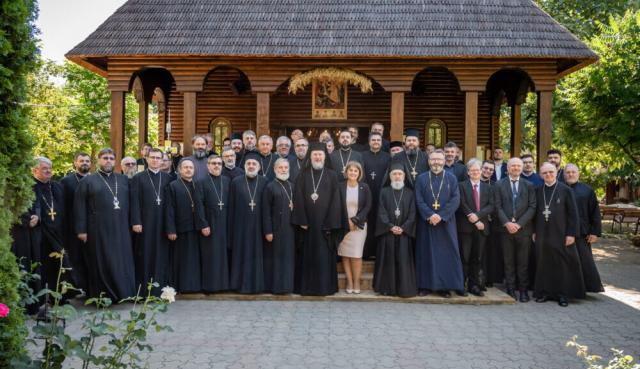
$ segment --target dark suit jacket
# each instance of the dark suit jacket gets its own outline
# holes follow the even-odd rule
[[[349,219],[362,230],[367,222],[367,217],[372,205],[372,195],[369,187],[365,182],[360,182],[358,188],[358,210],[356,216]],[[343,230],[349,231],[348,213],[347,208],[346,201],[347,181],[345,181],[340,183],[340,198],[342,209],[341,208],[342,219],[341,221]]]
[[[483,233],[488,236],[490,227],[489,218],[490,214],[494,212],[494,198],[493,189],[490,184],[480,181],[479,190],[480,211],[476,211],[475,201],[474,197],[473,186],[469,179],[459,184],[460,198],[460,206],[457,212],[457,219],[458,231],[461,233],[470,233],[477,230],[476,226],[468,220],[467,216],[474,212],[485,226]]]
[[[501,176],[502,176],[500,180],[504,178],[508,177],[507,165],[507,161],[503,161],[501,167]],[[494,182],[498,181],[497,178],[496,172],[494,171],[491,178]]]
[[[495,203],[497,211],[499,224],[503,226],[514,218],[521,227],[520,234],[529,235],[533,233],[533,220],[536,210],[536,196],[535,189],[532,183],[524,179],[520,178],[518,184],[518,196],[516,200],[516,213],[513,215],[513,206],[511,184],[510,178],[507,176],[496,183],[494,187]]]

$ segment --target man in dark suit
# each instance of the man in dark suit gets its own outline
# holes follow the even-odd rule
[[[522,160],[517,157],[509,159],[507,167],[508,175],[497,183],[494,188],[498,220],[505,229],[502,238],[502,244],[504,256],[504,264],[507,293],[516,299],[515,288],[517,279],[517,284],[520,291],[520,302],[529,302],[528,288],[529,282],[528,270],[529,254],[532,241],[533,225],[532,220],[535,215],[536,201],[535,187],[528,181],[520,177],[523,166]]]
[[[491,178],[495,182],[507,177],[507,163],[503,161],[503,157],[504,153],[502,149],[498,147],[494,151],[493,160],[494,158],[494,173]]]
[[[459,245],[465,279],[469,293],[478,296],[483,296],[484,278],[485,273],[483,265],[485,242],[490,229],[489,218],[494,209],[494,199],[491,184],[481,181],[481,171],[482,161],[475,159],[471,159],[466,166],[469,179],[460,183],[460,206],[457,212],[457,218]]]

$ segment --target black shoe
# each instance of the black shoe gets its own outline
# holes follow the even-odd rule
[[[545,295],[538,297],[535,299],[536,303],[544,303],[548,301],[549,299],[549,297]]]
[[[468,293],[464,290],[457,290],[455,291],[456,295],[463,297],[469,296],[468,295]]]
[[[517,297],[514,289],[508,288],[506,292],[507,294],[513,298],[513,299],[517,301],[518,299],[518,297]]]
[[[493,287],[493,283],[486,283],[485,288],[482,289],[486,291],[486,288],[490,288]]]
[[[419,290],[418,295],[422,297],[426,296],[430,293],[429,292],[428,290],[421,289],[423,290]]]
[[[445,298],[449,298],[451,297],[451,293],[449,291],[445,290],[441,291],[438,292],[438,293],[441,297]]]
[[[527,290],[521,290],[520,293],[520,297],[519,301],[522,303],[525,303],[530,301],[530,298]]]
[[[560,296],[558,300],[558,305],[562,307],[567,307],[568,305],[568,301],[565,297],[561,296]]]
[[[470,294],[481,297],[484,296],[484,292],[477,286],[473,286],[469,291]]]

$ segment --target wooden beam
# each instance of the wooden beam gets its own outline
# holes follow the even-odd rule
[[[148,103],[143,100],[138,102],[139,106],[139,117],[138,121],[139,125],[138,128],[138,147],[140,151],[145,143],[148,142]]]
[[[259,138],[262,135],[270,135],[270,124],[269,120],[270,110],[270,96],[268,92],[258,92],[256,102],[257,106],[256,111],[256,133]]]
[[[478,120],[478,91],[465,91],[465,128],[464,151],[464,157],[465,161],[470,159],[476,157],[477,146],[478,128],[477,120]]]
[[[115,152],[116,164],[115,162],[116,170],[120,170],[120,162],[123,156],[125,145],[124,129],[125,123],[125,92],[121,91],[111,91],[111,106],[110,129],[110,146]]]
[[[390,139],[393,141],[403,141],[404,121],[404,92],[393,91],[391,95],[391,116]]]
[[[552,91],[538,91],[537,132],[537,157],[538,169],[546,159],[546,153],[551,148],[552,138],[552,115],[553,93]]]
[[[521,108],[521,104],[515,104],[511,106],[511,157],[518,157],[521,155],[522,145],[522,131]]]
[[[192,150],[191,139],[196,133],[197,109],[197,93],[192,91],[183,92],[183,120],[184,124],[183,131],[183,155],[188,156],[192,154]]]

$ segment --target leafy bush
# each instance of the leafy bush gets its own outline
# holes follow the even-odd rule
[[[598,355],[589,354],[588,346],[582,345],[577,342],[577,336],[573,336],[571,340],[566,343],[567,347],[572,347],[576,348],[577,356],[583,360],[587,366],[587,369],[640,369],[640,364],[636,363],[635,365],[633,362],[634,360],[632,356],[628,355],[624,355],[624,351],[613,348],[611,349],[614,355],[605,366],[598,364],[603,358]]]

